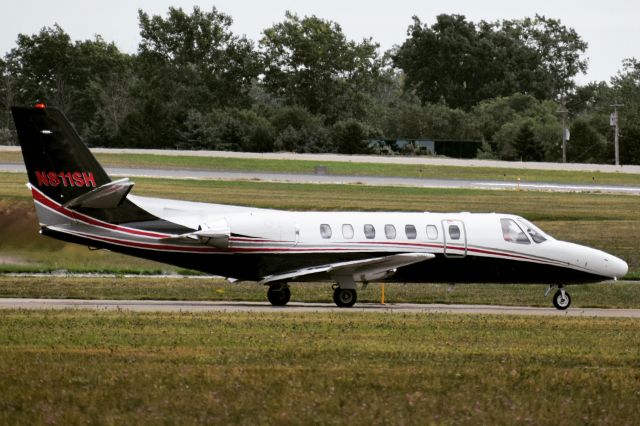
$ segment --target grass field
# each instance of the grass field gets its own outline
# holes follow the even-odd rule
[[[640,321],[627,319],[503,317],[489,316],[386,314],[284,314],[280,313],[152,314],[78,311],[42,312],[4,311],[0,317],[0,424],[196,424],[506,424],[521,423],[541,425],[574,424],[636,425],[640,396]]]
[[[626,319],[382,313],[226,313],[188,314],[75,311],[4,311],[0,311],[0,424],[413,424],[606,424],[617,425],[636,424],[640,399],[640,320]],[[636,276],[640,275],[638,248],[640,197],[616,195],[496,191],[439,190],[341,185],[306,185],[242,182],[136,179],[135,194],[265,207],[327,210],[502,211],[525,215],[554,236],[605,249],[627,260]],[[174,268],[102,251],[94,251],[38,236],[36,219],[23,174],[0,174],[0,271],[62,270],[151,273],[177,272]],[[254,284],[235,284],[200,278],[82,278],[64,277],[20,278],[0,275],[0,297],[31,297],[125,299],[265,300],[265,288]],[[450,293],[445,285],[386,285],[386,302],[467,303],[550,306],[541,286],[497,286],[459,285]],[[640,285],[628,283],[570,287],[574,307],[640,307]],[[329,284],[292,284],[292,301],[331,301]],[[359,301],[379,301],[379,284],[359,292]]]
[[[388,176],[422,178],[463,179],[482,179],[514,182],[519,178],[524,182],[553,182],[595,184],[617,184],[640,185],[640,174],[613,173],[543,170],[532,170],[480,167],[433,166],[417,165],[362,163],[298,160],[248,159],[232,158],[175,156],[143,154],[95,154],[99,161],[105,166],[123,167],[175,168],[221,170],[230,171],[255,171],[285,173],[314,173],[317,166],[325,166],[327,174],[334,175],[365,176]],[[19,152],[0,152],[0,162],[22,163],[22,158]]]

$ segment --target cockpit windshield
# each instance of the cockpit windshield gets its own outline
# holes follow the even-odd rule
[[[500,219],[503,236],[504,240],[511,243],[524,244],[531,244],[525,233],[521,228],[514,220],[507,218]]]
[[[523,218],[517,218],[517,220],[522,227],[535,243],[541,243],[552,237],[546,234],[533,224],[527,220]]]

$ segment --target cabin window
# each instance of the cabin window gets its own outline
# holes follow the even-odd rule
[[[353,239],[354,235],[354,230],[352,225],[348,224],[343,224],[342,226],[342,230],[343,238],[348,239]]]
[[[505,241],[519,244],[530,244],[530,242],[523,230],[520,227],[514,220],[504,218],[500,219],[503,236]]]
[[[385,230],[385,234],[387,239],[395,239],[396,237],[396,230],[394,226],[390,224],[386,224],[384,228]]]
[[[375,229],[373,225],[369,224],[365,224],[364,227],[364,232],[365,236],[367,239],[371,239],[375,238]]]
[[[459,227],[456,225],[449,225],[448,230],[449,232],[449,236],[451,240],[459,240],[461,236],[461,232]]]
[[[427,238],[430,240],[436,240],[438,237],[438,230],[436,226],[432,225],[427,225],[426,230]]]
[[[414,225],[405,225],[405,232],[407,239],[416,239],[417,235],[417,231]]]
[[[328,239],[332,237],[332,231],[330,225],[326,224],[321,224],[320,227],[320,233],[322,238],[324,239]]]

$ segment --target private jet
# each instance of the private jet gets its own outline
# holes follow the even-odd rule
[[[129,194],[135,184],[128,177],[112,181],[63,114],[57,109],[40,102],[28,107],[11,107],[42,234],[61,240],[148,259],[227,278],[232,281],[253,281],[268,286],[267,299],[275,306],[287,305],[291,295],[289,282],[332,282],[334,303],[340,307],[352,307],[357,301],[357,285],[373,282],[426,283],[518,283],[547,284],[546,297],[554,288],[553,305],[562,311],[570,306],[571,298],[564,286],[619,279],[629,271],[626,262],[603,251],[555,239],[524,218],[510,214],[489,213],[369,212],[299,212],[153,198]]]

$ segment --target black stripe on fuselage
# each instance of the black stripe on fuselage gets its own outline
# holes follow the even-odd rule
[[[65,241],[99,248],[217,275],[245,280],[257,281],[268,275],[339,262],[387,256],[408,251],[388,252],[324,252],[296,253],[185,253],[146,249],[116,244],[43,228],[42,234]],[[516,260],[470,255],[460,258],[449,258],[437,253],[434,259],[399,268],[396,274],[385,280],[389,282],[440,283],[528,283],[569,284],[599,282],[610,278],[570,268],[521,260]]]

